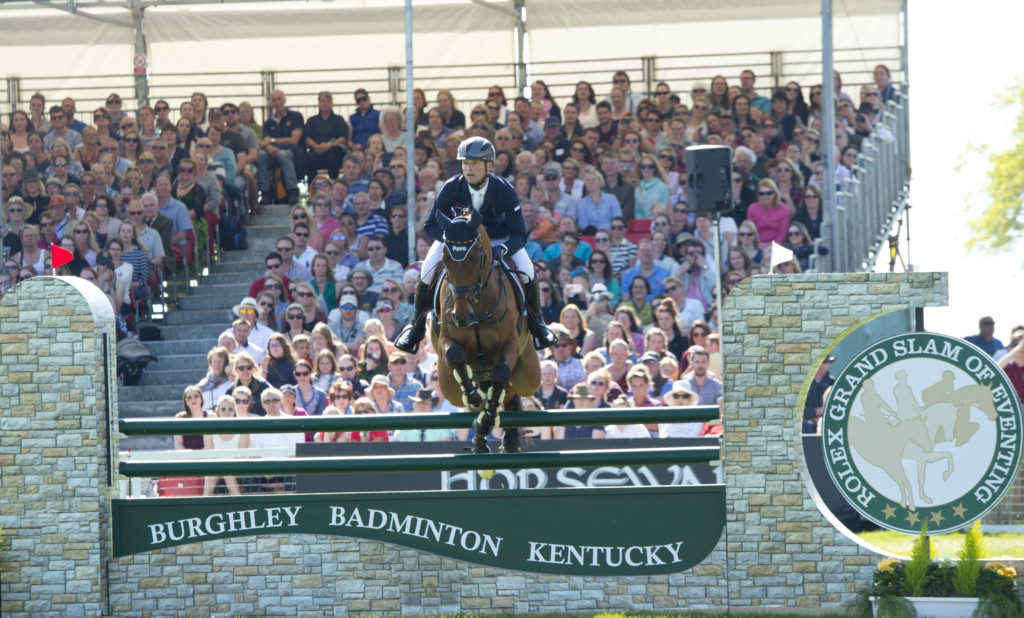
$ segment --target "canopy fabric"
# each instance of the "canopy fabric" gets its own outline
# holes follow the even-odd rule
[[[151,81],[155,90],[164,75],[179,73],[256,73],[267,68],[280,71],[377,69],[368,80],[386,80],[385,67],[405,65],[403,0],[336,0],[332,2],[211,2],[155,3],[144,12]],[[820,0],[526,0],[527,61],[534,63],[596,59],[632,59],[698,55],[711,57],[738,53],[820,49]],[[128,10],[81,1],[78,15],[23,2],[0,1],[0,62],[4,75],[51,79],[24,87],[79,91],[100,84],[130,91],[134,35]],[[413,5],[414,63],[440,79],[465,74],[464,64],[492,64],[480,81],[512,85],[516,58],[515,21],[512,1],[419,0]],[[834,48],[858,49],[900,46],[900,0],[836,0]],[[819,54],[787,57],[787,73],[811,74],[818,70]],[[869,75],[876,58],[868,53],[853,56],[847,68]],[[609,81],[612,63],[595,71],[595,83]],[[577,68],[568,71],[561,89],[575,82]],[[81,12],[124,23],[118,25],[81,16]],[[676,72],[681,89],[688,87],[686,72]],[[357,86],[348,82],[337,87],[348,93]],[[733,82],[740,70],[731,68],[727,76]],[[251,96],[252,79],[248,78],[245,94]],[[538,66],[537,73],[557,71]],[[481,84],[467,83],[473,93]],[[417,71],[417,83],[428,72]],[[93,92],[89,99],[106,96]]]

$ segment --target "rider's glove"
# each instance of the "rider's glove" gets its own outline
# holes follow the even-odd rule
[[[493,256],[495,260],[503,261],[507,258],[508,250],[506,246],[502,244],[495,244],[493,248]]]

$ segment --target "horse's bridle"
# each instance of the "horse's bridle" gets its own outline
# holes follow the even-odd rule
[[[492,256],[491,260],[480,260],[480,266],[476,282],[468,285],[454,285],[451,279],[450,272],[446,269],[445,276],[448,280],[449,293],[441,303],[442,307],[451,298],[466,300],[475,308],[480,300],[488,282],[495,271],[496,262]],[[486,312],[480,313],[474,311],[473,318],[465,326],[461,326],[448,320],[447,314],[452,314],[453,310],[446,312],[446,322],[458,327],[472,327],[481,324],[496,323],[504,319],[508,307],[502,315],[495,318],[494,314],[503,299],[505,285],[499,285],[498,296],[493,304]],[[459,242],[445,239],[443,243],[466,244],[472,244],[479,241],[479,237],[469,241]]]

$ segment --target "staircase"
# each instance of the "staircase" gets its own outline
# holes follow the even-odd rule
[[[276,248],[276,239],[290,231],[289,205],[263,206],[259,216],[251,219],[248,227],[248,249],[244,251],[230,251],[222,253],[220,260],[213,264],[208,275],[202,278],[198,286],[189,288],[186,296],[179,298],[175,309],[167,313],[163,321],[158,323],[163,340],[144,343],[155,357],[143,374],[139,386],[122,386],[118,388],[119,418],[164,418],[172,416],[183,409],[182,396],[185,387],[202,379],[207,371],[206,353],[215,346],[218,335],[229,327],[235,318],[231,310],[248,292],[250,284],[264,272],[264,256]],[[122,439],[119,446],[123,450],[173,449],[171,436],[135,436]]]

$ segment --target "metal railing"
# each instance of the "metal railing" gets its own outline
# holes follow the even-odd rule
[[[686,104],[693,84],[699,81],[707,83],[719,73],[737,84],[739,72],[748,68],[758,74],[758,91],[764,95],[792,80],[804,84],[806,98],[810,86],[820,82],[820,50],[792,50],[713,54],[696,54],[650,57],[586,58],[563,60],[535,60],[527,65],[529,80],[543,79],[556,99],[561,103],[573,95],[577,81],[588,80],[601,99],[610,90],[612,73],[622,69],[631,76],[633,90],[651,96],[658,81],[666,81]],[[204,92],[212,104],[248,100],[257,110],[269,110],[269,93],[277,87],[287,94],[289,107],[308,116],[316,113],[316,93],[325,90],[334,93],[336,113],[348,115],[356,108],[350,94],[357,88],[365,88],[377,106],[405,103],[405,67],[386,66],[363,68],[328,67],[302,70],[149,73],[149,101],[165,99],[175,110],[171,118],[177,118],[176,108],[196,91]],[[121,92],[126,109],[133,109],[134,77],[129,73],[67,76],[9,76],[0,82],[0,108],[5,114],[16,108],[24,108],[32,92],[41,91],[51,99],[68,96],[76,98],[79,119],[90,123],[92,110],[103,105],[109,92]],[[415,66],[415,87],[423,89],[431,103],[440,89],[449,89],[467,117],[473,106],[482,102],[489,86],[500,85],[511,100],[515,95],[515,62]],[[871,84],[874,64],[890,65],[894,81],[905,81],[899,46],[834,49],[835,67],[843,75],[846,89],[855,95],[861,84]]]
[[[891,227],[901,218],[907,207],[910,180],[908,99],[905,92],[898,91],[896,97],[887,104],[874,131],[862,140],[861,151],[848,183],[837,190],[839,245],[836,249],[836,272],[872,271],[880,253],[888,253]]]

